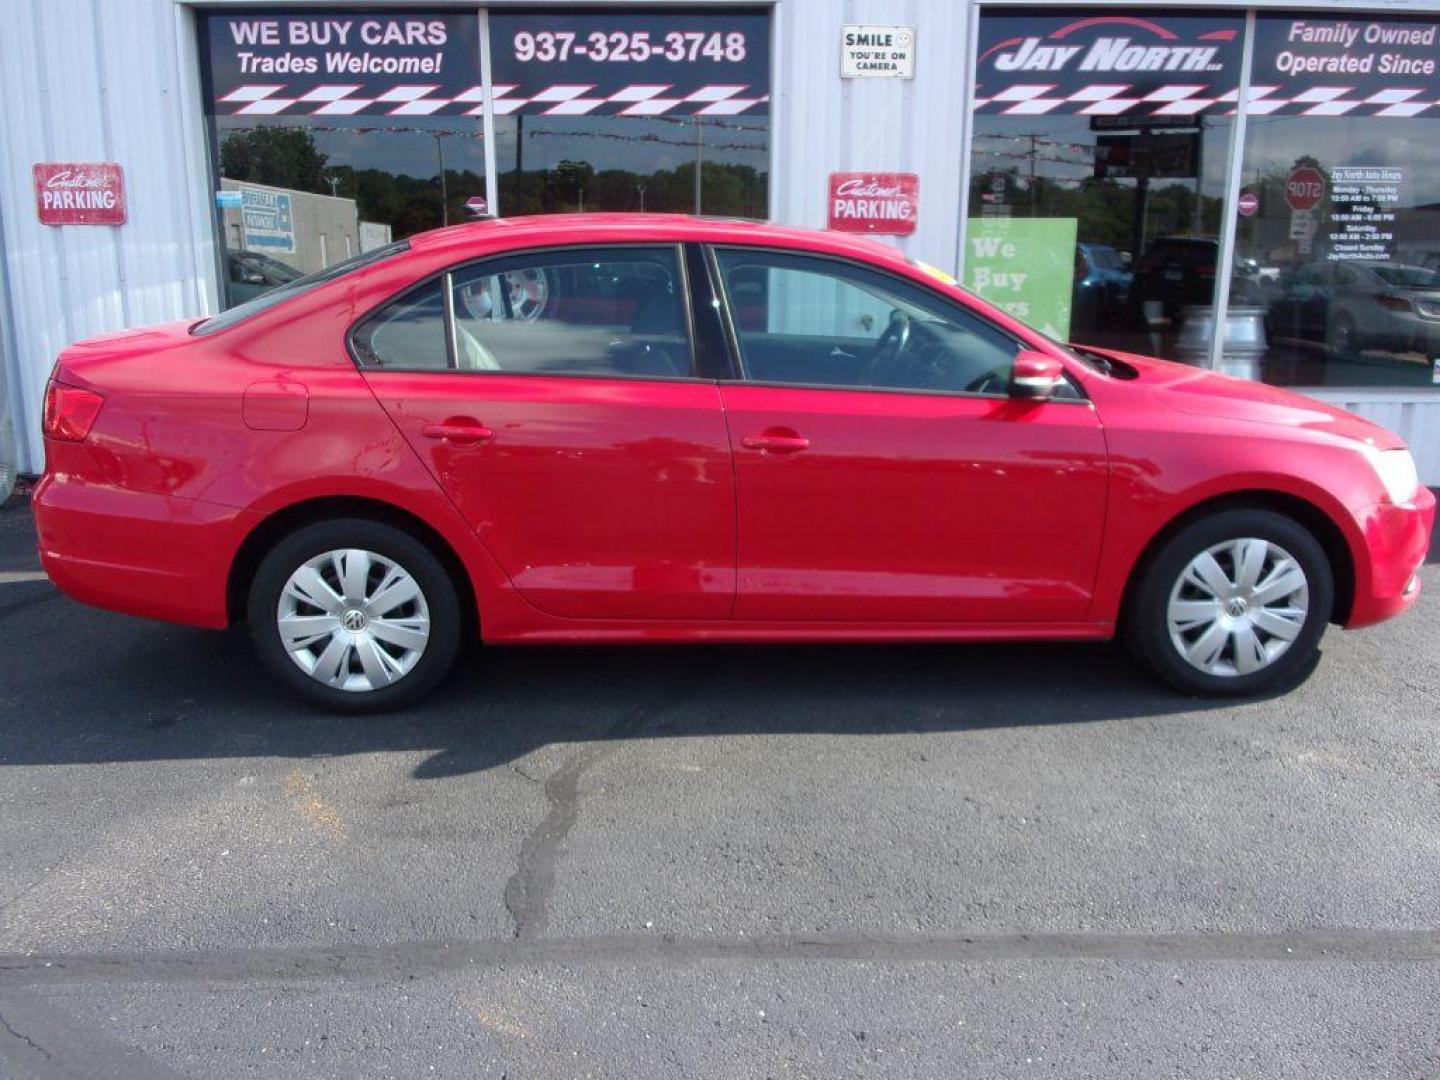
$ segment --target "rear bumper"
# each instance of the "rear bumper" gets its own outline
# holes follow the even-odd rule
[[[228,507],[175,497],[83,483],[48,474],[37,484],[32,500],[42,564],[48,576],[64,593],[81,602],[125,613],[203,627],[222,628],[228,624],[226,593],[229,567],[250,515]]]
[[[1418,573],[1429,548],[1436,510],[1436,497],[1423,486],[1413,502],[1407,505],[1377,504],[1356,513],[1355,520],[1364,540],[1364,564],[1357,566],[1355,599],[1346,627],[1353,628],[1367,626],[1398,615],[1414,604],[1422,590]]]

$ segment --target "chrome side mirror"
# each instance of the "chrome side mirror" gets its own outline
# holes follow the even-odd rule
[[[1021,350],[1015,358],[1010,393],[1012,397],[1036,401],[1044,401],[1051,398],[1064,378],[1064,368],[1060,361],[1044,353],[1033,350]]]

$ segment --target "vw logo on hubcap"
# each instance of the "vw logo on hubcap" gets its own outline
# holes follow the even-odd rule
[[[1228,601],[1226,607],[1227,614],[1232,617],[1237,618],[1246,614],[1248,606],[1246,599],[1239,597],[1235,597]]]
[[[355,633],[364,630],[369,622],[365,613],[358,609],[347,609],[341,617],[342,624],[346,630]]]

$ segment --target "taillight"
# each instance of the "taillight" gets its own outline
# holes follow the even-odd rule
[[[1206,277],[1214,277],[1216,274],[1216,267],[1213,263],[1197,266],[1197,272],[1199,276]]]
[[[103,397],[92,391],[56,382],[52,379],[47,388],[44,406],[43,431],[45,437],[63,441],[79,442],[86,438],[103,404]]]
[[[1375,296],[1376,303],[1392,311],[1409,313],[1413,310],[1411,302],[1404,297],[1383,293]]]

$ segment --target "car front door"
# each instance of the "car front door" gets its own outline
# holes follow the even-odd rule
[[[1090,604],[1102,537],[1108,468],[1104,436],[1094,409],[1074,385],[1053,401],[1033,402],[1007,396],[1018,341],[956,301],[893,274],[841,260],[761,249],[719,247],[711,264],[728,300],[742,378],[720,384],[734,451],[739,536],[736,618],[745,620],[896,621],[1047,623],[1084,620]]]
[[[735,517],[731,453],[717,384],[696,377],[680,251],[674,246],[559,249],[502,256],[462,266],[417,287],[361,323],[351,335],[351,347],[376,396],[520,592],[534,606],[551,615],[595,619],[724,619],[734,595]]]

